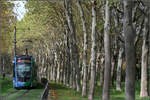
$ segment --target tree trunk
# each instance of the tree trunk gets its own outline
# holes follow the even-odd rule
[[[58,58],[57,65],[57,70],[56,68],[57,73],[56,78],[57,83],[59,83],[60,75],[60,62]]]
[[[124,19],[123,26],[125,38],[125,48],[126,64],[126,72],[125,87],[125,91],[126,97],[125,95],[126,100],[135,100],[135,72],[136,62],[135,49],[134,40],[136,35],[134,29],[133,31],[132,20],[132,5],[133,1],[131,0],[124,0]]]
[[[88,72],[87,79],[88,80],[90,80],[91,78],[91,58],[88,65],[88,70],[87,74]],[[88,81],[88,82],[89,82],[90,81]]]
[[[88,100],[93,100],[94,96],[95,81],[95,77],[96,67],[96,38],[95,40],[96,36],[96,7],[95,3],[96,5],[96,0],[91,0],[92,8],[92,28],[91,39],[92,43],[91,54],[91,75],[89,89]]]
[[[95,85],[96,87],[98,83],[97,79],[98,81],[98,75],[100,67],[99,65],[100,61],[100,53],[97,53],[96,62],[96,74],[95,78],[96,76],[95,81]]]
[[[71,48],[70,51],[70,66],[71,64],[70,69],[70,77],[69,75],[70,79],[70,88],[73,88],[73,72],[72,61],[71,52]]]
[[[65,77],[66,75],[66,80],[65,81],[67,82],[65,82],[68,87],[69,85],[70,80],[70,76],[71,72],[70,74],[71,69],[70,66],[71,68],[71,63],[70,58],[71,60],[70,55],[70,47],[69,43],[70,45],[69,38],[69,33],[68,35],[69,31],[67,23],[67,21],[65,21],[64,25],[65,23],[65,36],[64,34],[65,42],[65,50],[66,54],[65,59],[66,70]]]
[[[110,86],[113,87],[114,83],[113,85],[114,80],[113,77],[114,79],[114,75],[115,63],[116,63],[115,60],[116,60],[114,56],[114,54],[111,59],[111,75],[110,82]]]
[[[73,78],[73,89],[76,89],[77,87],[77,92],[80,92],[80,78],[79,63],[79,58],[78,49],[76,37],[76,33],[74,24],[73,20],[72,11],[72,0],[65,0],[65,12],[68,24],[70,30],[71,38],[72,42],[71,40],[72,43],[71,44],[72,58],[73,75],[72,80]],[[77,79],[77,83],[76,85],[76,81]]]
[[[104,33],[104,43],[105,57],[105,63],[104,78],[104,84],[103,89],[102,100],[109,100],[109,92],[110,84],[111,70],[111,64],[110,49],[110,36],[109,38],[110,32],[110,13],[109,0],[106,0],[105,13],[105,18]]]
[[[0,75],[2,75],[2,69],[1,56],[1,52],[2,48],[1,47],[2,47],[2,43],[0,43],[0,70]],[[1,36],[2,32],[1,34],[1,28],[2,30],[1,25],[1,21],[0,24],[0,42],[1,42],[2,37]],[[1,8],[0,10],[0,21],[1,19]],[[1,88],[0,87],[0,89],[1,89]]]
[[[80,92],[81,91],[81,84],[80,81],[81,81],[81,78],[80,78],[80,69],[79,69],[79,65],[80,63],[79,63],[79,55],[77,54],[76,63],[75,63],[75,66],[76,66],[76,82],[78,82],[76,83],[77,84],[77,89],[76,90],[77,92]],[[78,53],[78,52],[77,52]]]
[[[118,46],[117,41],[118,43],[117,39],[118,31],[116,31],[116,34],[114,38],[113,47],[111,47],[115,49],[112,49],[111,53],[112,51],[111,62],[111,75],[110,84],[112,88],[114,85],[114,80],[115,82],[114,77],[114,76],[116,64],[116,60],[118,52],[117,53],[118,49]],[[116,24],[115,27],[116,28]],[[118,28],[118,27],[117,26],[117,28]],[[116,29],[116,30],[117,30],[118,29]]]
[[[53,81],[56,82],[57,74],[57,65],[58,67],[57,63],[58,65],[57,60],[57,53],[55,51],[55,54],[54,64],[53,68],[54,66],[53,71]]]
[[[121,47],[119,50],[118,63],[117,67],[117,71],[116,84],[116,90],[122,91],[121,90],[121,74],[122,66],[123,56],[124,48]]]
[[[103,88],[104,80],[104,58],[101,58],[101,62],[100,75],[100,87]]]
[[[82,96],[85,97],[86,96],[87,88],[87,55],[88,41],[88,35],[86,25],[84,13],[81,3],[81,1],[79,0],[77,0],[77,5],[79,9],[82,22],[84,36],[84,40],[83,51],[83,79],[82,92]]]
[[[51,64],[50,70],[51,68],[50,77],[51,77],[50,80],[53,81],[53,74],[54,62],[54,54],[52,54],[52,55],[51,58],[52,56],[51,60],[52,61]]]
[[[148,60],[148,87],[149,97],[150,95],[150,52],[149,50],[149,54],[148,57],[149,55]],[[148,38],[149,42],[149,47],[148,45],[150,51],[150,31],[149,32]],[[148,18],[149,16],[149,21],[148,21],[150,24],[150,12],[149,14]],[[149,24],[149,28],[150,30],[150,25]]]
[[[81,76],[80,71],[81,73],[80,69],[82,66],[80,57],[78,62],[79,64],[78,63],[79,66],[77,70],[76,79],[77,88],[76,91],[79,92],[81,91],[80,88],[81,90],[80,86]],[[77,74],[78,74],[78,75],[77,76]]]
[[[140,97],[147,97],[148,95],[148,79],[147,74],[148,76],[147,72],[148,66],[148,41],[147,43],[148,39],[147,41],[148,37],[147,39],[149,32],[148,34],[149,30],[149,25],[148,27],[149,23],[149,18],[148,17],[150,16],[146,15],[145,18],[144,28],[143,37],[143,42],[142,51],[142,55],[141,70],[141,86]],[[145,11],[148,12],[149,10],[146,6],[145,10],[146,9]]]
[[[120,42],[120,47],[119,51],[118,60],[117,59],[118,63],[117,66],[117,70],[116,74],[117,72],[116,81],[116,90],[122,91],[121,90],[121,75],[122,63],[124,50],[124,46],[123,48],[124,45],[121,40]],[[115,30],[116,34],[115,39],[116,41],[115,46],[116,54],[118,54],[117,49],[118,51],[117,40],[119,35],[123,35],[118,33],[120,33],[119,22],[119,16],[116,10],[114,8],[113,10],[114,19],[115,25]]]
[[[69,85],[70,79],[70,73],[71,69],[70,66],[71,68],[70,57],[70,53],[69,40],[67,36],[67,51],[66,49],[67,53],[67,57],[66,60],[67,58],[66,64],[67,68],[65,69],[67,69],[67,73],[66,80],[67,81],[66,84]]]
[[[1,57],[1,51],[0,53],[0,75],[2,75],[2,68]]]

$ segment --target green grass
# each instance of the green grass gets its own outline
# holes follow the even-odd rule
[[[5,97],[5,100],[16,100],[19,96],[23,94],[25,90],[19,90],[19,92],[13,94],[7,97]]]
[[[53,94],[56,96],[51,96],[51,100],[87,100],[87,97],[83,98],[81,95],[81,93],[77,93],[76,91],[61,84],[51,83],[50,82],[50,87],[51,87],[55,90],[54,92],[56,93],[51,93],[51,95]],[[14,87],[13,89],[12,79],[10,78],[5,78],[5,80],[3,80],[0,76],[0,88],[1,86],[0,92],[1,96],[7,97],[6,96],[13,91],[15,91]],[[37,84],[39,85],[37,86],[41,88],[35,89],[33,89],[29,92],[32,92],[28,94],[23,98],[21,99],[24,100],[39,100],[42,92],[43,92],[43,90],[42,85]],[[125,91],[124,93],[125,88],[124,88],[125,86],[123,82],[122,85],[123,88],[122,91],[116,91],[115,88],[111,88],[110,93],[110,99],[113,100],[125,100]],[[95,100],[100,100],[100,99],[102,96],[102,87],[101,89],[99,85],[95,88],[94,99]],[[144,98],[140,98],[139,93],[140,95],[140,82],[137,82],[136,87],[136,100],[150,100],[150,97]],[[13,94],[6,98],[8,99],[5,100],[14,100],[24,92],[26,90],[21,90],[18,92]]]
[[[81,93],[78,93],[75,91],[65,86],[60,84],[50,83],[50,87],[51,87],[55,90],[56,94],[56,95],[52,97],[51,95],[51,100],[88,100],[86,98],[82,98],[80,94]],[[51,93],[50,95],[54,94],[52,93],[51,92],[53,91],[49,92]]]
[[[52,93],[52,91],[51,91],[51,95],[54,95],[55,94],[55,96],[51,96],[51,99],[54,100],[87,100],[88,97],[86,96],[84,99],[81,95],[81,93],[77,93],[74,89],[73,91],[72,89],[60,84],[52,83],[51,82],[50,87],[52,87],[55,91],[55,93]],[[110,100],[125,100],[125,91],[124,93],[125,88],[122,89],[122,91],[116,91],[115,88],[111,88],[110,93]],[[100,99],[102,96],[102,88],[99,87],[101,86],[97,86],[95,89],[94,98],[94,100],[100,100]],[[141,98],[139,97],[140,91],[140,84],[139,81],[136,85],[136,94],[135,92],[136,96],[136,100],[150,100],[150,97],[145,98]],[[124,83],[122,83],[123,88],[124,87]]]
[[[23,98],[20,100],[40,100],[40,97],[43,91],[43,89],[32,89],[30,92],[32,93],[29,93]]]
[[[12,79],[11,78],[7,78],[3,79],[0,77],[0,91],[1,95],[3,95],[7,94],[7,93],[15,90],[13,87]]]
[[[0,96],[2,96],[4,100],[15,100],[27,90],[25,89],[20,90],[17,92],[12,94],[10,93],[17,90],[13,88],[13,86],[12,79],[10,78],[6,78],[3,80],[0,76]],[[39,86],[37,88],[33,89],[30,90],[30,93],[28,93],[20,100],[40,100],[40,97],[44,89],[43,85],[39,84],[41,83],[36,83],[36,86]]]
[[[43,91],[43,89],[32,89],[28,92],[30,93],[26,93],[25,96],[22,97],[21,100],[40,100],[40,97]],[[20,91],[11,95],[4,99],[9,100],[17,100],[18,98],[19,96],[20,98],[20,94],[21,95],[27,90],[23,89],[25,90],[18,90]]]

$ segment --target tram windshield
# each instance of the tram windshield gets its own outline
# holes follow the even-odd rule
[[[31,64],[22,63],[18,63],[16,67],[17,75],[19,77],[31,77]]]

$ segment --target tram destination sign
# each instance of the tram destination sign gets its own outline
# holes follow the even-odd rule
[[[30,63],[32,61],[28,60],[20,60],[20,59],[16,61],[19,63]]]

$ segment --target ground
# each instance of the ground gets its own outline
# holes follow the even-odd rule
[[[24,100],[40,100],[41,95],[44,89],[44,87],[38,86],[41,88],[30,89],[26,89],[16,90],[14,87],[13,89],[12,80],[11,78],[6,78],[3,80],[0,76],[0,88],[1,86],[0,91],[0,96],[2,99],[3,100],[21,100],[19,99]]]
[[[85,97],[85,98],[81,96],[81,93],[78,93],[70,88],[67,87],[61,84],[51,83],[50,84],[50,94],[49,98],[51,98],[48,100],[87,100],[87,97]],[[111,100],[125,100],[125,98],[124,87],[122,91],[116,91],[115,88],[111,88],[110,96]],[[102,90],[98,85],[95,89],[95,93],[94,100],[100,100],[100,99],[102,96]],[[136,100],[150,100],[150,97],[145,98],[141,98],[139,97],[140,91],[140,85],[141,84],[137,83],[136,88]],[[123,86],[125,85],[123,84],[122,84]]]
[[[12,79],[10,78],[6,78],[3,80],[0,76],[0,96],[4,98],[6,99],[4,100],[20,100],[21,97],[21,100],[40,100],[40,97],[44,89],[44,88],[33,89],[29,90],[25,89],[21,90],[17,90],[13,88],[12,83]],[[61,84],[57,84],[55,83],[49,82],[50,84],[49,86],[50,88],[48,100],[87,100],[87,97],[85,97],[85,98],[81,96],[81,93],[77,93],[76,91]],[[116,91],[115,88],[111,88],[110,96],[111,100],[125,100],[125,97],[124,88],[122,89],[122,91]],[[102,88],[100,88],[99,83],[98,85],[95,89],[94,100],[100,100],[100,99],[102,96]],[[150,100],[150,97],[145,98],[141,98],[139,97],[140,91],[140,82],[137,82],[136,87],[136,100]],[[123,82],[122,85],[124,87],[124,84]]]

